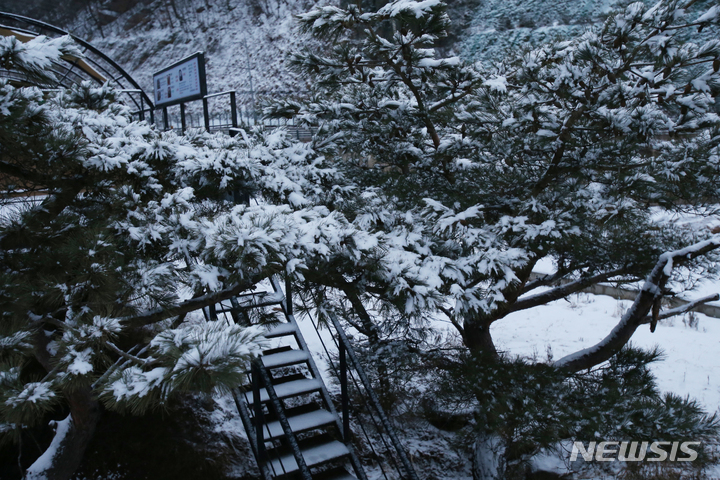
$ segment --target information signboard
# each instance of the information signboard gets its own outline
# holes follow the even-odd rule
[[[158,72],[153,75],[154,93],[156,107],[165,107],[203,98],[207,93],[204,58],[203,52],[198,52]]]

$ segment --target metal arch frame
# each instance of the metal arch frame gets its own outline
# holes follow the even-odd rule
[[[6,12],[0,12],[0,20],[9,20],[26,24],[35,27],[60,35],[65,35],[69,36],[79,45],[84,48],[84,53],[89,51],[98,57],[110,67],[110,69],[90,57],[83,58],[94,67],[99,70],[101,74],[105,75],[109,81],[113,81],[121,87],[125,86],[119,81],[123,79],[134,88],[128,89],[123,88],[128,96],[137,108],[141,118],[144,116],[144,112],[149,110],[151,118],[151,123],[153,123],[154,111],[155,107],[152,100],[132,77],[120,66],[113,60],[91,44],[84,40],[56,26],[34,19]],[[76,64],[73,62],[68,62],[72,65],[63,72],[66,76],[60,75],[63,79],[71,72]],[[98,78],[86,72],[88,76],[98,83],[102,83]],[[140,102],[134,97],[129,93],[140,93]],[[36,32],[25,30],[26,33],[37,35]],[[24,30],[24,29],[16,27],[8,26],[17,30]],[[111,72],[113,68],[117,73]],[[121,76],[116,76],[118,72]],[[147,109],[143,104],[147,104]]]

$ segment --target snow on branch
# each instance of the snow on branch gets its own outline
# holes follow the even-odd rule
[[[61,60],[62,57],[82,58],[82,53],[69,35],[51,39],[41,35],[23,43],[13,36],[7,37],[0,37],[0,66],[12,70],[18,70],[36,79],[48,80],[52,78],[52,64]]]
[[[396,0],[387,4],[377,11],[378,15],[386,15],[389,17],[395,17],[399,15],[414,15],[417,19],[432,11],[444,3],[440,0],[429,0],[419,1],[411,0]]]
[[[564,357],[555,362],[553,366],[571,371],[577,371],[593,367],[607,360],[625,346],[639,326],[644,323],[650,310],[657,307],[663,295],[663,290],[671,274],[674,267],[701,256],[720,247],[720,237],[715,237],[675,251],[667,252],[661,255],[652,271],[648,276],[640,292],[632,305],[614,328],[605,338],[595,345]]]

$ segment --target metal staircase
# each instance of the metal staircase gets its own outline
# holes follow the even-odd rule
[[[222,318],[250,326],[253,314],[274,313],[283,320],[269,325],[265,334],[274,346],[253,363],[248,382],[251,388],[233,390],[233,396],[260,470],[266,480],[281,479],[367,480],[366,475],[349,441],[350,431],[345,430],[312,356],[294,318],[291,302],[287,302],[277,279],[272,278],[272,291],[261,291],[239,296],[215,306],[207,312],[209,317]]]
[[[397,475],[389,477],[381,466],[384,478],[418,479],[389,422],[358,363],[345,335],[336,319],[332,319],[338,335],[341,394],[340,416],[324,383],[312,355],[293,315],[290,284],[286,284],[284,293],[277,278],[273,277],[270,282],[271,288],[238,296],[206,309],[206,318],[221,319],[247,325],[256,323],[252,318],[275,316],[275,321],[268,324],[265,335],[273,344],[254,362],[248,374],[248,387],[233,390],[234,399],[263,479],[344,480],[367,480],[367,476],[353,448],[353,434],[350,429],[350,406],[348,390],[348,356],[355,370],[356,376],[351,378],[357,383],[359,378],[372,397],[369,401],[380,415],[380,429],[390,436],[395,449]]]

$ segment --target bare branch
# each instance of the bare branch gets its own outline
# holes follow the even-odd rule
[[[551,274],[538,275],[534,280],[527,282],[521,291],[521,295],[525,294],[537,288],[544,286],[548,286],[553,284],[565,277],[569,273],[565,271],[558,271],[557,273]]]
[[[464,335],[464,328],[458,323],[453,314],[450,310],[441,306],[439,309],[442,312],[446,315],[451,323],[458,331],[461,335]]]
[[[143,359],[126,352],[122,350],[110,341],[106,341],[105,344],[109,349],[121,357],[127,360],[138,364],[142,366],[147,366],[153,363],[153,359]]]
[[[659,314],[658,319],[661,320],[686,313],[701,305],[705,304],[712,301],[716,301],[720,299],[720,294],[715,294],[694,300],[681,306],[667,310]],[[652,316],[646,316],[641,320],[640,324],[649,324],[652,320]]]

